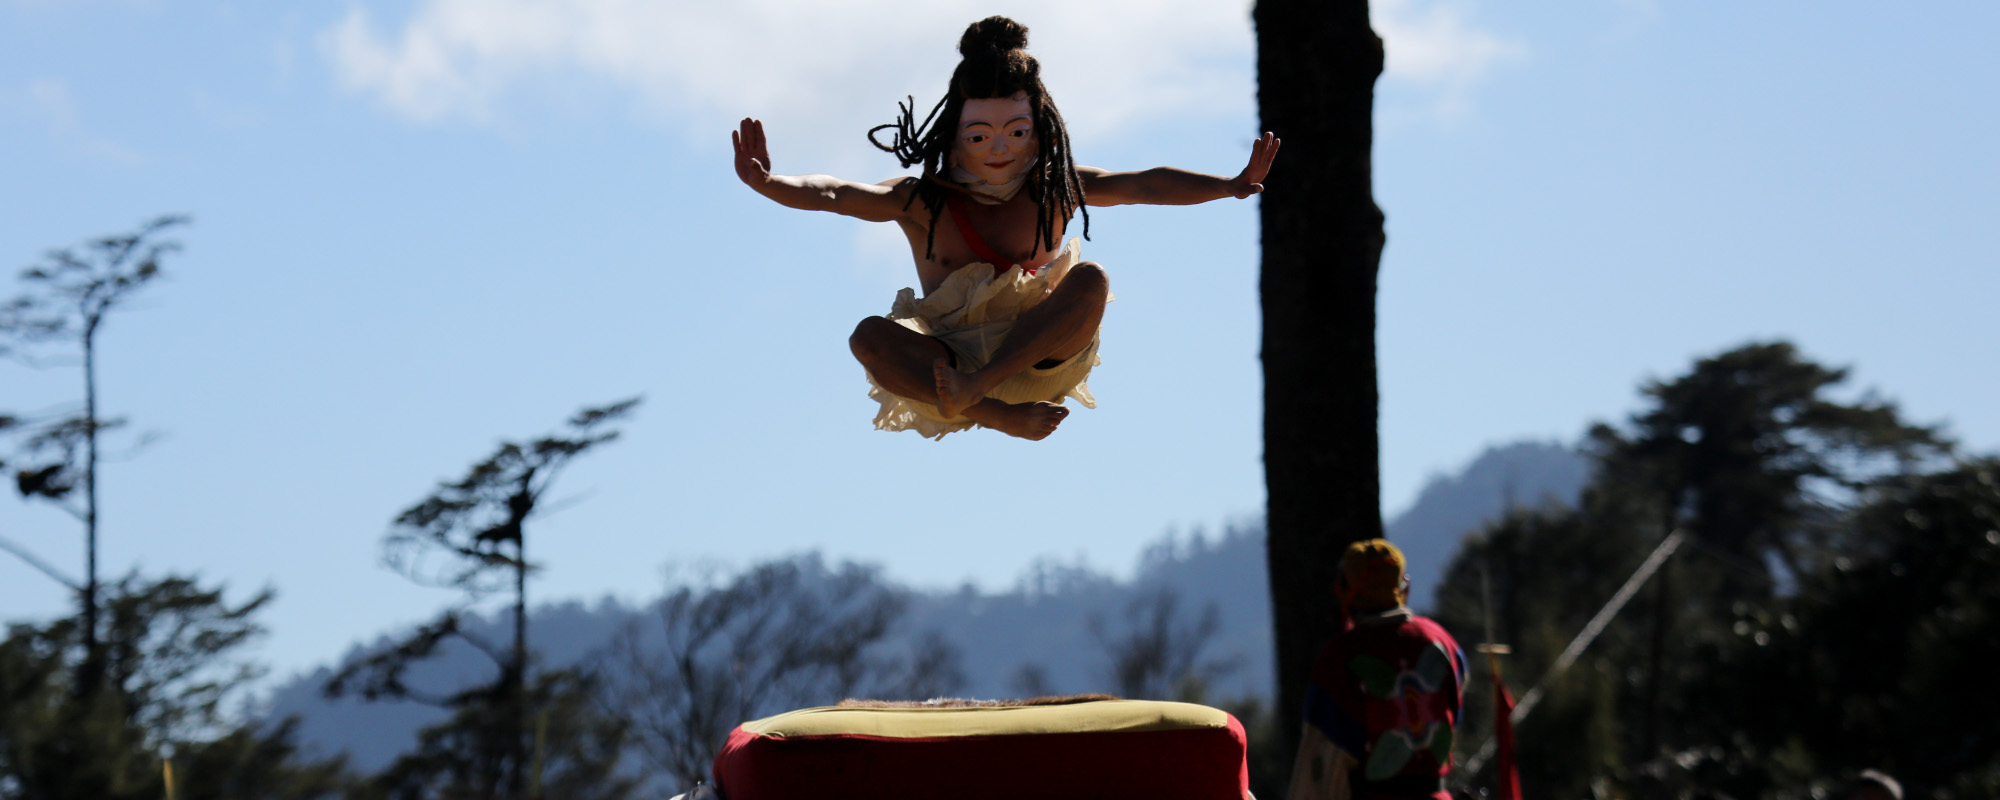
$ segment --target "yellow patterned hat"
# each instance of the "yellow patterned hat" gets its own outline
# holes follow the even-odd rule
[[[1380,538],[1352,543],[1344,552],[1338,570],[1351,592],[1349,602],[1356,609],[1371,610],[1388,609],[1402,605],[1405,595],[1405,558],[1397,547]]]

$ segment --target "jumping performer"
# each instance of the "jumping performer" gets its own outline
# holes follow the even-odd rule
[[[1168,167],[1117,173],[1075,164],[1064,123],[1040,78],[1038,61],[1026,52],[1027,27],[997,15],[970,25],[959,42],[961,57],[945,96],[919,124],[913,102],[901,105],[898,121],[870,130],[870,141],[909,167],[921,164],[923,173],[866,185],[824,175],[774,175],[762,122],[746,118],[732,135],[738,178],[781,205],[900,225],[910,244],[923,296],[903,288],[887,315],[862,319],[849,340],[881,408],[874,422],[879,430],[915,430],[931,439],[978,425],[1035,441],[1049,436],[1068,413],[1066,397],[1095,408],[1085,378],[1098,362],[1099,324],[1111,293],[1103,267],[1081,259],[1079,239],[1060,242],[1071,217],[1081,211],[1088,238],[1088,207],[1132,204],[1185,205],[1258,194],[1281,142],[1268,132],[1255,142],[1248,165],[1234,179]]]

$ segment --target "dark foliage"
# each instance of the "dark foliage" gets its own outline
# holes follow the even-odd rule
[[[1241,659],[1204,657],[1220,626],[1220,610],[1214,603],[1207,604],[1196,619],[1186,621],[1180,612],[1180,594],[1170,587],[1161,586],[1134,597],[1124,610],[1123,628],[1115,630],[1101,616],[1093,615],[1088,622],[1092,634],[1102,648],[1108,663],[1107,674],[1118,695],[1124,698],[1204,702],[1208,687],[1238,667]]]
[[[0,797],[109,800],[162,797],[169,768],[175,776],[176,798],[314,798],[330,796],[348,780],[340,762],[309,760],[298,755],[290,722],[269,726],[242,722],[242,709],[229,706],[257,670],[237,653],[263,631],[251,618],[270,598],[269,591],[232,606],[221,593],[180,576],[151,581],[128,577],[105,587],[107,628],[102,644],[107,654],[106,683],[94,692],[77,692],[75,673],[82,668],[83,642],[78,618],[64,618],[45,625],[14,625],[0,648]]]
[[[1894,404],[1869,396],[1849,404],[1828,397],[1848,373],[1804,360],[1789,342],[1750,344],[1697,362],[1687,376],[1646,385],[1641,392],[1653,405],[1633,418],[1625,432],[1600,424],[1590,434],[1601,468],[1600,484],[1612,483],[1657,502],[1661,518],[1689,530],[1699,544],[1730,567],[1718,573],[1720,597],[1727,602],[1769,600],[1781,585],[1823,565],[1812,557],[1829,551],[1829,525],[1858,492],[1876,478],[1933,462],[1950,449],[1935,428],[1904,423]]]
[[[593,680],[570,670],[538,674],[527,696],[528,707],[534,709],[529,727],[529,781],[518,796],[505,783],[515,753],[510,739],[493,734],[513,727],[512,706],[498,703],[461,703],[450,720],[422,731],[417,748],[349,795],[354,800],[447,800],[502,797],[555,798],[582,800],[622,800],[635,794],[642,781],[620,767],[627,738],[622,723],[595,708]]]
[[[384,541],[384,563],[416,582],[461,590],[468,605],[490,592],[512,588],[515,638],[505,649],[462,627],[463,607],[451,609],[382,650],[347,665],[328,680],[322,689],[329,698],[357,692],[364,700],[414,700],[452,709],[454,717],[424,732],[421,749],[397,761],[374,784],[394,797],[533,797],[549,775],[543,755],[553,752],[574,769],[615,764],[598,753],[598,734],[622,736],[620,729],[581,718],[571,699],[578,689],[559,676],[530,677],[531,657],[527,647],[527,577],[533,568],[527,557],[526,522],[535,516],[557,476],[576,457],[619,436],[609,425],[626,417],[640,400],[634,398],[576,412],[561,433],[525,442],[505,442],[457,481],[443,483],[430,495],[399,514]],[[465,641],[492,658],[496,670],[492,680],[453,689],[416,688],[405,680],[410,667],[435,655],[447,639]],[[545,722],[558,712],[579,737],[550,741],[536,738],[536,719]],[[619,784],[604,773],[604,797],[616,797]]]
[[[78,366],[83,380],[81,398],[31,415],[0,414],[0,433],[14,436],[17,455],[13,465],[16,490],[24,498],[51,503],[77,518],[82,527],[86,556],[83,581],[76,581],[17,543],[0,539],[0,546],[78,594],[84,658],[74,675],[79,693],[95,692],[103,680],[104,656],[100,648],[100,623],[98,471],[102,434],[123,424],[98,414],[97,338],[110,313],[127,305],[136,294],[161,277],[161,258],[180,249],[179,242],[164,238],[165,231],[188,222],[184,216],[161,216],[130,233],[99,238],[82,247],[49,251],[44,262],[21,272],[22,293],[0,304],[0,355],[10,355],[28,363]]]
[[[173,761],[174,800],[240,800],[244,798],[315,800],[345,796],[354,782],[340,759],[317,761],[304,756],[295,742],[296,720],[286,720],[269,727],[259,727],[255,723],[236,728],[215,739],[179,749]]]
[[[1545,701],[1519,728],[1523,787],[1529,796],[1629,795],[1821,798],[1862,767],[1885,767],[1922,793],[1988,797],[2000,792],[1993,769],[2000,737],[1975,671],[1996,656],[1993,614],[2000,602],[1990,580],[2000,549],[2000,500],[1991,460],[1945,468],[1952,447],[1936,428],[1905,423],[1892,404],[1869,395],[1848,403],[1831,397],[1846,372],[1813,364],[1786,343],[1752,344],[1697,362],[1687,375],[1643,388],[1650,405],[1623,430],[1598,425],[1591,433],[1598,468],[1579,508],[1554,506],[1509,516],[1466,542],[1439,593],[1438,618],[1465,641],[1482,641],[1485,629],[1515,649],[1506,671],[1516,694],[1544,679]],[[1544,675],[1550,665],[1671,526],[1685,530],[1688,544],[1667,561],[1643,596],[1618,615],[1568,672]],[[1491,726],[1490,703],[1470,701],[1467,726],[1484,734]]]
[[[1883,484],[1854,520],[1854,544],[1806,581],[1790,613],[1747,617],[1741,636],[1762,644],[1743,660],[1748,675],[1770,694],[1766,704],[1785,708],[1791,724],[1758,731],[1757,743],[1770,750],[1797,744],[1826,765],[1874,765],[1935,796],[1995,797],[2000,791],[1993,765],[2000,762],[2000,695],[1988,690],[1992,665],[2000,662],[2000,522],[2000,460],[1988,458],[1934,474],[1904,476]]]

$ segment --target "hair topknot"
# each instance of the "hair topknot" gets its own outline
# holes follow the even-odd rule
[[[1054,252],[1072,214],[1081,213],[1084,238],[1089,239],[1089,218],[1081,178],[1076,169],[1067,127],[1039,77],[1039,62],[1026,52],[1028,27],[1004,16],[992,16],[969,25],[958,44],[962,59],[954,70],[946,93],[923,120],[918,121],[914,98],[900,105],[896,121],[870,129],[868,138],[877,148],[895,155],[904,167],[923,164],[923,179],[911,178],[917,184],[908,201],[921,199],[932,220],[927,229],[925,259],[932,257],[938,220],[945,207],[948,190],[944,187],[951,167],[950,154],[960,135],[960,119],[966,101],[1009,97],[1023,93],[1031,109],[1039,159],[1022,190],[1039,208],[1033,241]],[[893,134],[889,142],[880,141],[876,135],[887,130]]]
[[[1002,53],[1013,50],[1026,49],[1028,42],[1028,27],[1007,17],[995,15],[973,23],[966,29],[959,42],[959,51],[962,56],[970,57],[996,51]]]

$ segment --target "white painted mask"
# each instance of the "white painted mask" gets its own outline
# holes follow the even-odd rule
[[[981,202],[994,205],[1012,198],[1025,183],[1028,174],[1038,161],[1039,151],[1032,112],[1025,92],[1017,92],[1008,98],[966,99],[961,114],[958,135],[951,152],[949,178],[972,193]]]

